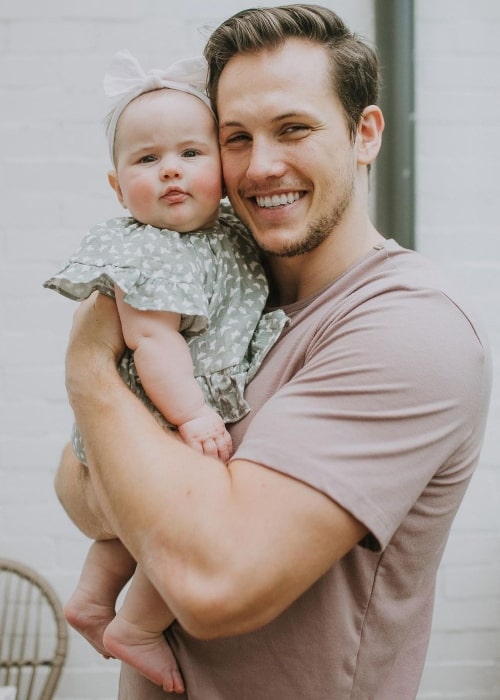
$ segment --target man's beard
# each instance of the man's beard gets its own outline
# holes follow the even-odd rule
[[[329,236],[334,226],[336,226],[341,217],[336,217],[334,222],[332,216],[323,216],[310,224],[305,236],[302,239],[285,242],[279,250],[269,248],[259,242],[257,244],[261,251],[269,256],[277,257],[290,258],[308,253],[312,251],[322,244]]]
[[[297,240],[285,242],[279,250],[268,247],[262,241],[256,241],[260,250],[268,256],[290,258],[308,253],[319,247],[333,232],[342,220],[346,210],[351,202],[354,189],[354,178],[352,178],[345,190],[343,196],[334,209],[328,214],[324,214],[310,224],[304,236]]]

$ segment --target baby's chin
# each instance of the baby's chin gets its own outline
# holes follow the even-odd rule
[[[179,233],[188,233],[200,230],[213,228],[217,221],[218,215],[217,211],[217,215],[213,215],[209,217],[190,217],[186,220],[171,218],[173,219],[164,219],[148,222],[153,226],[160,229],[166,229],[178,232]]]

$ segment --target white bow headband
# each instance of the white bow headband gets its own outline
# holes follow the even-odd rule
[[[137,60],[128,50],[121,50],[114,55],[109,65],[103,81],[104,91],[110,102],[110,111],[107,118],[106,132],[112,162],[114,163],[113,151],[116,128],[118,120],[127,105],[134,99],[144,93],[163,88],[170,88],[191,94],[197,97],[213,112],[210,101],[205,92],[207,75],[207,61],[202,57],[179,60],[166,69],[152,69],[146,73]]]

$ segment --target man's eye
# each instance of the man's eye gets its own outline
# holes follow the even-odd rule
[[[250,140],[250,136],[245,133],[237,133],[228,137],[224,140],[222,145],[226,145],[226,146],[243,144]]]
[[[290,125],[285,127],[282,132],[284,135],[297,136],[302,136],[311,131],[311,127],[306,125],[300,124],[296,124],[294,125]]]

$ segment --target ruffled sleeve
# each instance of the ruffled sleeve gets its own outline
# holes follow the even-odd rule
[[[200,234],[183,234],[142,224],[128,216],[109,220],[93,228],[84,238],[79,248],[62,270],[45,282],[44,286],[74,300],[86,299],[95,290],[113,297],[115,284],[123,291],[125,302],[138,309],[176,312],[182,316],[181,330],[195,335],[208,327],[207,273],[210,263],[211,250],[205,246],[201,250],[196,238]]]

